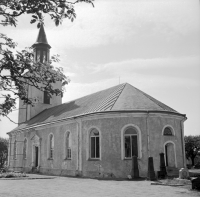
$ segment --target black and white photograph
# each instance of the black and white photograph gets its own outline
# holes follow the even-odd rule
[[[67,197],[146,197],[150,196],[161,197],[196,197],[200,195],[200,0],[16,0],[0,0],[0,197],[30,197],[34,196],[43,197]]]

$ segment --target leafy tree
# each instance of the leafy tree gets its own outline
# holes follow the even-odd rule
[[[194,165],[194,160],[196,156],[200,153],[200,135],[196,136],[193,136],[189,135],[191,136],[186,136],[184,137],[185,143],[185,147],[186,157],[187,159],[191,158],[192,164],[193,167]]]
[[[0,136],[0,168],[3,168],[5,163],[6,160],[7,162],[8,148],[8,139],[2,138]]]
[[[16,100],[19,98],[24,101],[24,103],[33,105],[33,98],[28,98],[27,89],[27,85],[33,86],[42,91],[46,91],[49,96],[54,95],[62,95],[64,91],[63,87],[61,90],[53,88],[52,83],[58,81],[62,81],[62,87],[69,83],[69,78],[63,74],[63,69],[53,67],[52,63],[59,61],[58,56],[53,56],[49,62],[43,63],[33,61],[33,52],[31,48],[27,48],[21,51],[16,51],[14,50],[17,45],[12,39],[1,33],[0,34],[0,91],[5,92],[0,95],[1,102],[3,100],[0,105],[0,116],[6,116],[15,109],[16,104]],[[77,0],[73,2],[69,2],[65,0],[0,0],[0,17],[1,19],[0,24],[4,26],[17,26],[17,17],[24,14],[31,15],[30,23],[37,23],[38,29],[43,22],[44,24],[44,16],[49,15],[52,20],[54,21],[56,26],[62,23],[63,19],[67,18],[73,21],[76,17],[75,9],[74,8],[75,4],[82,2],[89,3],[93,5],[93,0]]]

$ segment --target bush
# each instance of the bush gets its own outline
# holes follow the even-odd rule
[[[200,162],[197,162],[194,166],[195,169],[200,169]]]
[[[24,173],[19,172],[21,173],[18,172],[10,172],[8,173],[2,173],[0,174],[0,178],[15,178],[22,177],[26,177],[28,176]]]
[[[5,175],[5,178],[11,178],[15,177],[15,173],[9,173]]]
[[[187,164],[187,168],[190,169],[192,168],[192,165],[191,164]]]

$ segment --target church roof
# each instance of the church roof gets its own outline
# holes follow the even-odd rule
[[[50,47],[50,45],[48,43],[46,35],[43,24],[41,24],[40,27],[38,35],[36,41],[33,45],[33,46],[37,44],[44,44],[49,46]]]
[[[15,130],[19,130],[33,127],[45,124],[53,123],[54,122],[86,115],[91,114],[97,113],[116,112],[159,112],[170,113],[178,115],[185,116],[185,115],[179,113],[173,109],[164,104],[138,89],[127,83],[125,83],[110,88],[105,90],[100,91],[83,97],[51,108],[46,109],[25,123],[18,126]]]

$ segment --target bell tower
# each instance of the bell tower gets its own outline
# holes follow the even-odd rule
[[[50,49],[51,47],[48,43],[44,29],[43,24],[41,24],[39,31],[39,33],[35,43],[32,45],[34,52],[34,58],[35,62],[40,62],[42,63],[49,62],[50,53]]]
[[[32,118],[44,110],[51,107],[62,104],[62,100],[61,95],[57,96],[53,94],[51,98],[48,97],[47,92],[38,90],[38,89],[34,87],[29,85],[28,88],[28,98],[29,98],[33,99],[34,105],[34,106],[28,104],[24,104],[22,100],[19,100],[19,107],[18,124],[20,124]],[[37,62],[46,63],[44,62],[49,62],[50,56],[50,50],[51,46],[48,43],[43,24],[41,24],[38,35],[36,41],[32,46],[34,53],[34,61]],[[53,84],[53,88],[61,89],[61,82],[57,82]]]

